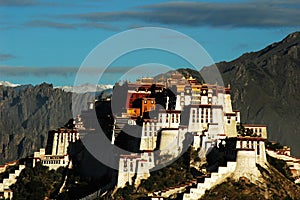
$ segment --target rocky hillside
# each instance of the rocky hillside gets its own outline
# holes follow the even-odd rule
[[[0,86],[0,164],[30,155],[41,147],[45,147],[47,138],[48,131],[62,126],[72,117],[71,102],[72,104],[72,94],[65,92],[60,89],[54,89],[52,85],[43,83],[45,84],[34,86],[29,85],[17,87],[10,87]],[[85,94],[75,94],[74,98],[78,99],[78,102],[87,102],[91,95]]]
[[[216,64],[222,75],[225,85],[230,84],[232,97],[233,108],[241,111],[241,117],[243,122],[260,124],[264,124],[268,125],[269,140],[274,140],[282,144],[291,146],[293,155],[300,156],[300,126],[298,126],[300,122],[300,56],[300,31],[287,36],[285,39],[277,43],[272,44],[258,52],[247,53],[236,59],[230,62],[223,62]],[[189,73],[201,80],[197,72],[187,69],[178,70],[184,74]],[[209,68],[202,68],[203,72]]]
[[[249,179],[242,177],[237,181],[230,179],[206,192],[206,193],[201,199],[205,200],[224,199],[243,199],[247,200],[268,199],[296,199],[296,200],[300,199],[300,187],[296,185],[285,177],[273,167],[269,166],[268,170],[264,169],[265,168],[259,166],[259,169],[262,175],[262,180],[254,184],[249,181]]]

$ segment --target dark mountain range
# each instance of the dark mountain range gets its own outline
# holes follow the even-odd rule
[[[35,151],[42,147],[46,146],[48,131],[62,126],[73,116],[71,104],[72,104],[72,93],[64,91],[60,89],[54,89],[52,85],[44,83],[36,86],[27,85],[16,87],[10,87],[0,86],[0,164],[30,155]],[[74,94],[73,97],[77,99],[78,103],[83,102],[87,102],[92,96],[88,94]],[[74,112],[80,113],[80,110]]]
[[[291,146],[293,155],[300,156],[300,100],[300,32],[296,32],[289,35],[281,41],[270,45],[258,52],[246,53],[237,59],[230,62],[223,62],[216,64],[222,76],[225,85],[230,84],[232,98],[233,108],[241,111],[241,118],[244,123],[266,124],[268,127],[268,136],[269,140],[274,140],[283,144]],[[190,74],[201,80],[198,72],[188,69],[180,69],[179,71],[184,74]],[[205,67],[202,72],[209,70],[209,67]]]

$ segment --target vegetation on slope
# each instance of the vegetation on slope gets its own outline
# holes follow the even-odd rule
[[[150,178],[142,182],[142,183],[139,188],[145,188],[148,192],[152,192],[167,189],[167,188],[177,186],[188,181],[192,179],[193,177],[191,173],[189,165],[190,163],[190,151],[188,151],[176,161],[170,165],[160,170],[152,172]]]
[[[56,199],[66,200],[70,200],[74,199],[81,198],[94,192],[100,188],[101,184],[101,180],[98,180],[91,177],[86,176],[82,176],[82,174],[78,171],[78,167],[77,169],[73,169],[68,171],[68,176],[66,184],[62,193],[58,195]]]
[[[300,200],[300,187],[298,186],[293,182],[288,179],[275,168],[273,166],[269,166],[268,169],[266,169],[258,165],[259,166],[257,166],[261,173],[263,178],[266,185],[262,188],[266,191],[269,199],[295,199]]]
[[[67,174],[67,178],[66,183],[64,189],[60,195],[56,199],[76,199],[84,197],[98,190],[102,186],[108,184],[113,178],[111,169],[101,163],[88,152],[84,145],[81,141],[77,141],[69,146],[69,151],[71,159],[72,159],[73,169],[68,169]]]
[[[258,182],[255,184],[251,183],[248,178],[242,177],[237,181],[230,179],[223,183],[218,185],[212,189],[206,192],[206,193],[201,199],[205,200],[226,199],[254,200],[261,199],[274,199],[278,200],[284,199],[286,200],[291,199],[300,200],[300,187],[295,184],[286,178],[273,167],[271,165],[268,170],[258,165],[257,166],[262,175],[263,181]]]
[[[266,149],[269,149],[274,151],[283,149],[283,147],[280,143],[276,143],[268,141],[265,142]]]
[[[38,200],[53,197],[57,193],[62,182],[64,168],[60,167],[57,171],[53,170],[49,170],[47,166],[43,166],[38,162],[34,168],[27,167],[23,170],[18,178],[16,184],[12,185],[13,195],[13,199],[20,200],[25,199]]]
[[[245,178],[241,178],[239,181],[235,182],[235,181],[231,179],[227,179],[227,181],[219,185],[218,185],[212,190],[207,191],[205,195],[202,199],[207,200],[223,199],[230,200],[228,199],[243,200],[250,200],[265,199],[263,195],[261,193],[261,189],[257,186],[249,181],[249,180]]]
[[[292,174],[288,166],[285,161],[278,159],[275,158],[268,155],[267,154],[267,159],[270,164],[274,167],[287,178],[292,181],[294,181],[294,177],[293,179]]]

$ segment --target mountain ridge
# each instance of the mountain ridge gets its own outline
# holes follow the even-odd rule
[[[298,126],[300,117],[300,98],[299,94],[300,76],[300,32],[296,32],[290,34],[281,41],[269,45],[261,50],[256,52],[246,53],[234,60],[229,62],[224,61],[216,64],[222,76],[225,85],[230,84],[231,88],[233,108],[241,111],[241,118],[243,122],[252,123],[263,123],[267,125],[270,140],[274,140],[286,145],[292,146],[292,155],[300,156],[300,147],[297,141],[300,141],[300,127]],[[199,80],[199,73],[191,70],[181,69],[178,71],[197,76]],[[210,67],[204,67],[200,73],[210,69]]]

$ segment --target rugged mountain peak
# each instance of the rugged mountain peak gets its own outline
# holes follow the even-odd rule
[[[287,36],[286,39],[286,40],[291,39],[300,39],[300,31],[299,31],[292,33]]]

